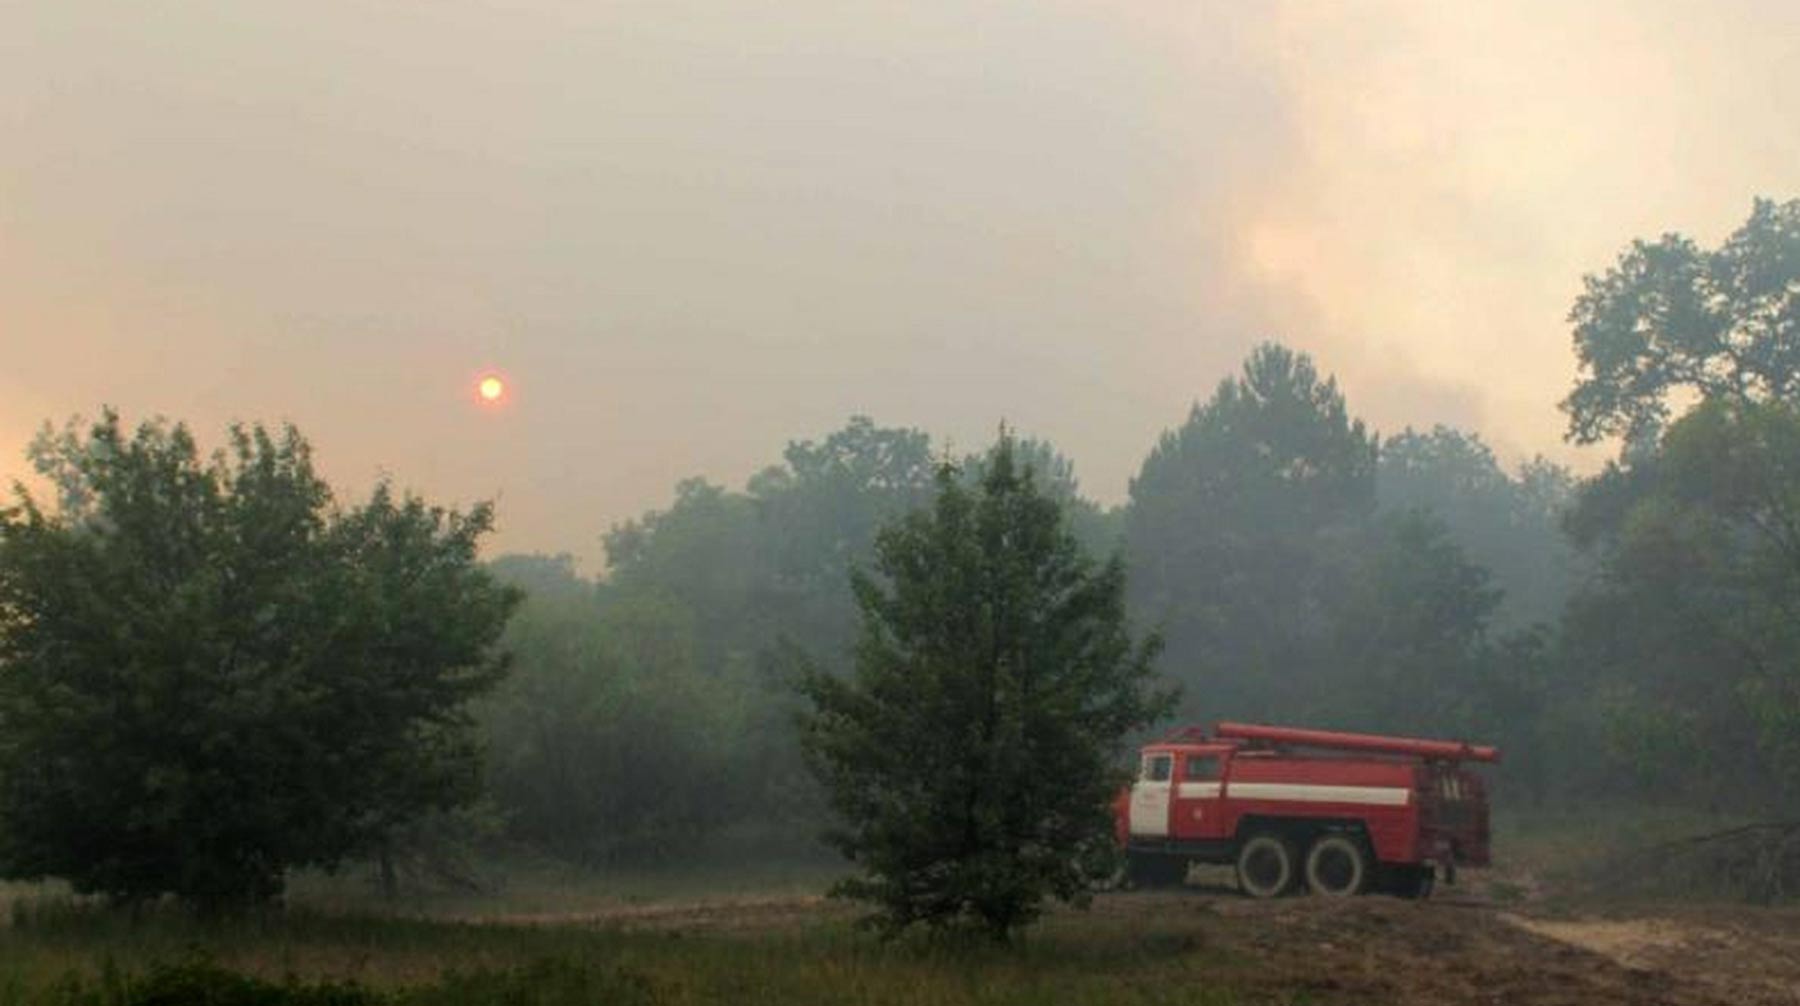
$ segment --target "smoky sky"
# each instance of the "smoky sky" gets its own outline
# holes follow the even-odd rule
[[[1207,3],[733,2],[332,4],[263,0],[155,5],[69,1],[0,4],[0,476],[24,475],[23,446],[40,423],[115,405],[131,420],[159,414],[186,420],[207,440],[233,420],[292,421],[311,437],[326,473],[352,498],[382,473],[441,502],[499,499],[497,550],[570,551],[592,560],[606,526],[666,502],[677,479],[698,474],[735,486],[796,438],[822,437],[854,413],[928,430],[960,451],[986,444],[1001,420],[1061,447],[1093,496],[1116,503],[1150,445],[1264,338],[1309,350],[1378,430],[1445,422],[1480,432],[1512,459],[1536,453],[1591,464],[1563,444],[1556,403],[1575,376],[1565,316],[1582,274],[1604,267],[1631,238],[1677,229],[1714,242],[1747,215],[1752,197],[1800,195],[1800,14],[1792,3]],[[473,406],[472,382],[490,367],[510,378],[515,398],[499,413]]]

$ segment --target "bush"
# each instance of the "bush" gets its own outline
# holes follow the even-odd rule
[[[64,1006],[371,1006],[389,1001],[380,994],[352,983],[303,983],[293,980],[278,984],[231,972],[203,958],[179,963],[158,965],[142,978],[104,981],[98,988],[87,988],[77,982],[66,982],[57,1001]]]
[[[0,875],[18,879],[63,878],[77,890],[135,903],[169,893],[210,910],[274,899],[291,868],[330,865],[381,848],[396,831],[422,815],[467,803],[479,786],[478,748],[466,707],[504,672],[491,648],[517,599],[475,563],[476,542],[492,526],[491,508],[449,513],[381,486],[360,507],[340,508],[312,466],[310,447],[296,430],[234,429],[230,448],[204,461],[186,428],[148,422],[129,435],[110,411],[87,433],[44,434],[32,448],[37,467],[58,489],[59,506],[46,511],[22,488],[15,508],[0,507],[0,858]]]
[[[66,980],[53,1000],[60,1006],[461,1006],[465,1004],[505,1004],[509,1006],[651,1006],[659,1000],[647,977],[625,968],[596,966],[552,957],[520,967],[449,974],[434,984],[388,992],[350,982],[304,982],[292,977],[279,983],[233,972],[207,959],[199,958],[176,963],[154,965],[147,974],[136,978],[109,977],[92,987],[75,979]]]

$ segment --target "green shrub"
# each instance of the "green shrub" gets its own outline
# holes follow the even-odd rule
[[[154,966],[144,977],[121,979],[110,975],[96,987],[86,987],[74,981],[64,983],[57,998],[62,1006],[376,1006],[389,1000],[376,992],[351,983],[303,983],[293,979],[279,984],[231,972],[207,960],[202,959]]]
[[[307,983],[293,977],[279,983],[233,972],[201,957],[173,964],[157,964],[141,977],[123,977],[110,970],[91,985],[73,976],[63,979],[49,999],[59,1006],[461,1006],[467,1004],[510,1006],[652,1006],[659,1001],[651,982],[643,974],[617,966],[600,966],[573,960],[546,958],[535,963],[510,968],[448,973],[435,983],[393,991],[376,990],[353,982]]]

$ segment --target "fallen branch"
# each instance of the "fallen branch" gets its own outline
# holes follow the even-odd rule
[[[1800,822],[1758,822],[1670,841],[1621,854],[1595,872],[1593,885],[1611,893],[1638,892],[1701,894],[1761,903],[1781,901],[1800,894]]]
[[[1740,826],[1720,831],[1676,839],[1639,851],[1640,854],[1650,854],[1677,849],[1686,846],[1700,845],[1716,841],[1720,841],[1760,831],[1773,831],[1785,834],[1800,831],[1800,821],[1792,822],[1763,822]]]

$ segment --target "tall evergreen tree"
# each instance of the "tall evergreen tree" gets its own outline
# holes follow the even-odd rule
[[[1180,668],[1195,712],[1211,716],[1294,717],[1301,703],[1318,695],[1313,673],[1325,662],[1333,601],[1351,591],[1351,553],[1375,508],[1377,440],[1348,410],[1334,379],[1320,377],[1309,356],[1267,343],[1254,351],[1240,376],[1221,382],[1211,399],[1194,407],[1183,427],[1164,434],[1131,484],[1126,537],[1135,613],[1166,631],[1173,665]]]
[[[1015,460],[1015,443],[1003,432],[976,488],[965,488],[952,465],[940,469],[935,503],[879,532],[873,576],[860,573],[853,580],[862,623],[853,672],[847,678],[812,670],[801,684],[813,707],[803,719],[804,747],[840,824],[828,839],[862,870],[835,891],[876,905],[873,921],[891,932],[918,923],[939,926],[972,923],[1000,939],[1034,918],[1047,898],[1079,902],[1111,846],[1109,799],[1121,781],[1116,754],[1124,734],[1158,719],[1172,703],[1152,680],[1157,637],[1134,643],[1125,623],[1123,562],[1093,563],[1065,526],[1063,510]]]
[[[1272,343],[1255,349],[1240,376],[1222,382],[1211,399],[1195,407],[1183,427],[1165,434],[1133,482],[1126,522],[1135,614],[1166,631],[1170,660],[1187,692],[1185,714],[1196,719],[1259,718],[1396,732],[1477,732],[1510,743],[1523,740],[1523,723],[1503,723],[1485,711],[1527,709],[1537,686],[1537,661],[1514,674],[1488,635],[1501,593],[1441,519],[1411,505],[1385,513],[1378,508],[1379,442],[1351,413],[1334,380],[1320,375],[1308,357]],[[1513,487],[1477,444],[1450,435],[1435,442],[1403,441],[1397,460],[1412,460],[1427,483],[1446,476]],[[1447,463],[1434,456],[1439,447],[1479,449]],[[1523,637],[1503,646],[1517,656],[1536,652]]]

